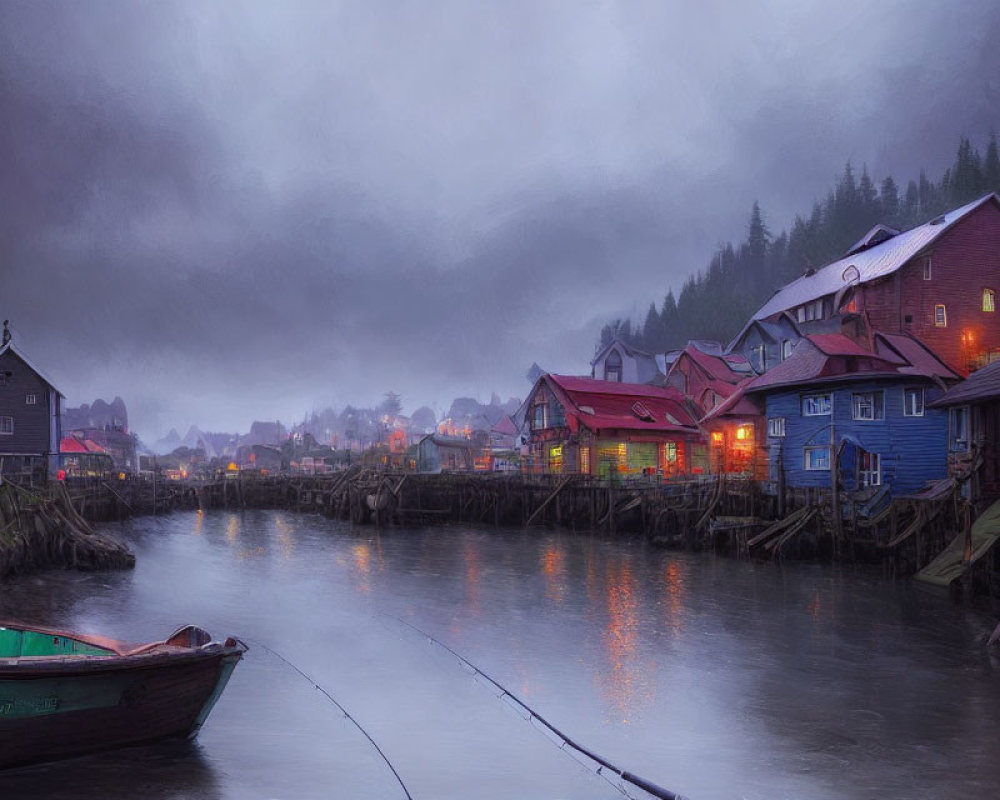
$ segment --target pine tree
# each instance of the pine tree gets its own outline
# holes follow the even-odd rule
[[[898,226],[899,222],[900,208],[900,204],[897,186],[891,175],[885,178],[881,185],[880,197],[881,203],[881,216],[885,223],[892,226]]]
[[[654,303],[651,302],[643,325],[640,334],[643,349],[649,352],[654,352],[657,348],[660,336],[660,318]]]
[[[997,137],[995,133],[991,132],[986,154],[984,166],[984,192],[1000,192],[1000,157],[998,153]]]

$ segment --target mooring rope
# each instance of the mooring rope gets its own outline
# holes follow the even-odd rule
[[[606,769],[616,774],[618,778],[639,788],[649,794],[662,800],[686,800],[683,796],[655,784],[635,774],[620,768],[604,758],[576,742],[548,721],[492,677],[446,644],[437,639],[406,620],[387,614],[383,615],[408,627],[432,643],[437,645],[452,655],[477,675],[482,677],[501,692],[498,700],[508,698],[522,708],[528,713],[528,721],[537,721],[562,741],[560,748],[564,750],[567,745],[599,765],[595,773],[609,782],[608,783],[627,797],[632,797],[622,787],[609,780],[604,771]]]
[[[367,731],[331,694],[291,661],[273,649],[262,643],[251,640],[254,645],[268,652],[279,659],[296,672],[329,700],[364,736],[371,744],[388,767],[399,784],[408,800],[413,800],[407,788],[400,775],[383,751]]]

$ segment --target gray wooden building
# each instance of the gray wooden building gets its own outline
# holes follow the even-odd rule
[[[64,398],[49,379],[15,348],[5,321],[2,343],[0,347],[0,473],[11,477],[18,475],[35,477],[54,473],[58,466],[58,456],[61,438],[61,418]]]

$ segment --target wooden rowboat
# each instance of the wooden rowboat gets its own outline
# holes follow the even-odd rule
[[[247,647],[235,638],[219,643],[195,625],[181,627],[165,640],[136,646],[110,639],[12,623],[0,623],[0,767],[55,759],[173,737],[193,737],[202,726]]]

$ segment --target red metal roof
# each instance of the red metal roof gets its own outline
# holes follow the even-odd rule
[[[748,387],[755,379],[749,378],[741,382],[734,392],[720,404],[706,414],[700,422],[704,423],[721,417],[746,417],[759,416],[763,414],[759,401],[745,394]]]
[[[682,350],[682,355],[686,355],[705,371],[710,378],[730,384],[735,384],[744,376],[734,371],[727,362],[725,357],[709,355],[690,344]]]
[[[750,393],[778,386],[788,386],[865,376],[905,375],[922,377],[938,381],[958,378],[956,374],[947,367],[923,344],[912,336],[876,333],[873,337],[876,343],[876,352],[871,352],[842,334],[809,335],[797,344],[788,358],[751,382],[745,389]],[[852,364],[848,359],[856,359]]]
[[[687,409],[683,395],[674,387],[660,387],[644,384],[631,384],[605,381],[589,378],[548,374],[541,379],[547,380],[566,410],[571,429],[580,424],[593,431],[609,429],[658,432],[694,432],[696,424],[694,418]],[[643,418],[648,410],[652,419]]]
[[[71,436],[61,439],[60,444],[60,453],[86,453],[90,452],[86,447],[81,440]]]

